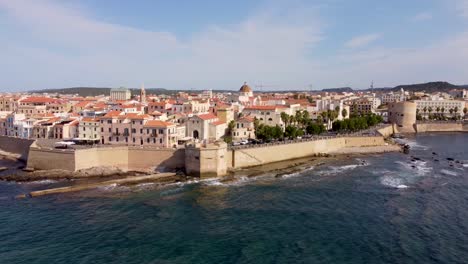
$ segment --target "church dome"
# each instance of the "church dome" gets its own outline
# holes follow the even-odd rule
[[[248,83],[244,82],[244,85],[240,88],[239,92],[245,93],[249,93],[253,91],[252,90],[250,86],[246,84]]]

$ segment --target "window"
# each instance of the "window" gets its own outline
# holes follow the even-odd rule
[[[140,129],[140,134],[143,134],[143,129]]]
[[[112,137],[109,137],[108,140],[110,143],[112,141]]]
[[[162,145],[163,140],[164,139],[160,138],[160,142]]]
[[[108,132],[111,133],[111,128],[108,128]]]

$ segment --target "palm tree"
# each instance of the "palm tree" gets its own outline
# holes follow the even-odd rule
[[[436,113],[439,114],[440,112],[440,107],[437,107],[436,109]]]
[[[285,127],[288,125],[289,119],[289,115],[284,112],[281,112],[280,115],[280,117],[282,121],[283,122]]]
[[[302,115],[302,111],[300,110],[298,111],[296,111],[295,116],[296,121],[298,124],[302,124],[303,122]]]
[[[423,110],[423,111],[426,116],[427,108],[428,107],[424,107]]]
[[[466,106],[463,110],[464,115],[466,116],[467,112],[468,112],[468,108]]]
[[[454,109],[452,108],[450,108],[449,111],[451,115],[453,115]]]

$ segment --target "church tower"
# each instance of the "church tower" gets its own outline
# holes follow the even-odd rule
[[[146,92],[144,86],[144,84],[141,85],[140,94],[140,103],[144,103],[142,104],[146,103]]]

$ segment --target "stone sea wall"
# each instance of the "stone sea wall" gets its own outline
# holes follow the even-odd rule
[[[311,156],[323,153],[332,153],[344,148],[381,146],[385,145],[384,139],[382,136],[370,137],[366,137],[349,137],[331,138],[319,140],[276,145],[269,146],[230,150],[227,156],[230,156],[228,168],[235,169],[261,165],[281,161],[289,160]]]
[[[121,147],[102,147],[83,149],[72,150],[48,149],[32,147],[29,152],[28,167],[40,170],[63,169],[63,170],[74,171],[94,168],[99,167],[109,167],[118,168],[124,171],[135,170],[144,170],[155,169],[163,171],[184,167],[184,150],[162,149],[149,149],[123,146]]]
[[[415,125],[416,131],[417,133],[432,132],[457,132],[468,131],[467,129],[466,131],[463,123],[446,122],[448,123],[439,123],[435,122],[433,123],[418,123]]]
[[[25,161],[28,159],[29,149],[30,146],[34,141],[35,140],[16,138],[14,137],[0,136],[0,150],[6,152],[7,152],[18,155],[21,160]]]

